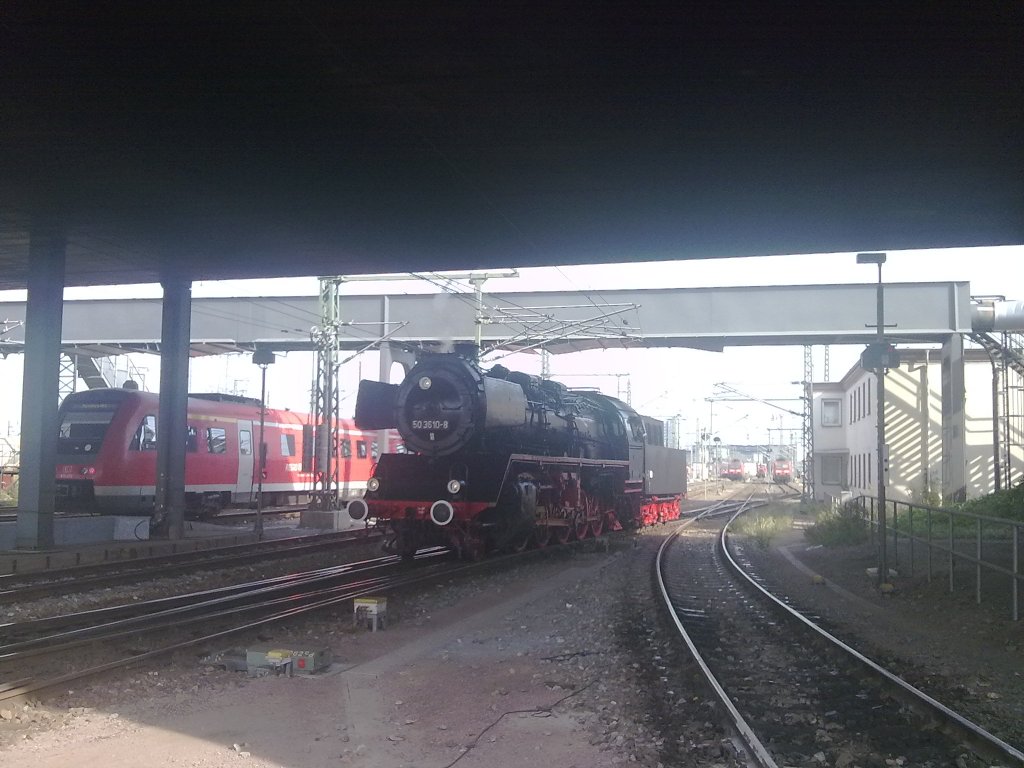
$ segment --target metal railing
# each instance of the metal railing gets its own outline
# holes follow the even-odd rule
[[[1020,549],[1024,522],[888,499],[886,505],[892,552],[891,563],[906,563],[911,577],[915,576],[915,543],[918,558],[922,557],[929,584],[935,571],[935,552],[944,561],[948,577],[949,593],[955,592],[957,562],[973,565],[976,603],[982,603],[983,571],[1006,576],[1010,581],[1012,619],[1017,622],[1020,617],[1020,589],[1024,576],[1021,572]],[[869,526],[873,543],[877,545],[877,498],[868,496],[861,496],[854,500]]]

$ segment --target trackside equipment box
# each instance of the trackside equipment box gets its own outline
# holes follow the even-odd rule
[[[332,661],[331,649],[301,649],[283,648],[266,645],[250,646],[246,651],[247,674],[251,677],[270,675],[312,675],[323,671],[329,667]]]
[[[353,620],[354,626],[368,626],[377,632],[378,626],[383,629],[387,623],[387,598],[381,597],[368,597],[364,598],[354,598],[354,607]]]

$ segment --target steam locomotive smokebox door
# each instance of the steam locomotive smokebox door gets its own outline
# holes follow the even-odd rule
[[[397,427],[396,408],[399,386],[367,380],[361,380],[359,384],[354,419],[357,426],[361,429],[373,430],[378,429],[391,429]]]

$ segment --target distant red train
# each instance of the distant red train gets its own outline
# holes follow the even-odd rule
[[[62,403],[58,417],[56,492],[58,508],[70,511],[81,509],[119,514],[151,514],[155,503],[156,452],[159,404],[158,394],[128,389],[99,389],[70,394]],[[210,517],[226,506],[255,504],[258,487],[260,403],[257,399],[221,394],[191,394],[188,400],[187,417],[188,431],[185,469],[186,513],[191,517]],[[265,410],[264,440],[266,455],[263,483],[264,502],[268,505],[302,502],[307,498],[315,480],[313,454],[314,430],[307,415],[269,408]],[[378,432],[364,432],[345,419],[337,425],[334,450],[340,463],[340,483],[343,500],[361,497],[379,453]],[[401,450],[398,433],[389,432],[387,450]]]
[[[732,458],[722,466],[720,474],[722,478],[737,481],[745,482],[750,479],[751,473],[747,465],[740,458]]]
[[[793,481],[793,473],[792,462],[787,459],[778,458],[771,462],[770,472],[772,480],[777,483],[787,483]]]

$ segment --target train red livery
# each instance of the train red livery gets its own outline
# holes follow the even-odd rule
[[[60,406],[58,421],[56,490],[58,507],[70,511],[78,510],[128,514],[151,514],[155,498],[156,451],[159,405],[158,395],[131,389],[99,389],[70,394]],[[259,438],[260,400],[220,394],[192,394],[188,399],[185,473],[186,511],[190,517],[211,516],[228,505],[248,505],[255,502],[258,485],[259,462],[256,451]],[[314,484],[313,429],[307,416],[286,410],[266,408],[264,423],[265,467],[263,481],[264,502],[270,504],[304,501]],[[343,498],[361,497],[379,451],[378,434],[359,431],[350,421],[337,424],[335,449],[340,463],[340,485]],[[390,433],[388,449],[397,449],[397,435]]]
[[[793,479],[793,472],[792,463],[789,459],[777,458],[771,462],[770,471],[772,480],[777,483],[790,483]]]

